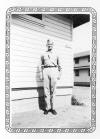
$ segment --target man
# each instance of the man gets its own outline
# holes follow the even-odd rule
[[[54,101],[55,95],[56,83],[58,79],[59,81],[61,74],[61,68],[59,60],[59,58],[53,51],[53,42],[51,40],[47,40],[47,50],[41,57],[41,80],[43,80],[44,86],[45,97],[46,105],[46,109],[44,110],[44,114],[48,114],[48,112],[50,112],[55,115],[57,114],[56,110],[54,108]]]

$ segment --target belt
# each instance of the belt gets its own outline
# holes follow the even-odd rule
[[[44,68],[56,68],[58,66],[44,66]]]

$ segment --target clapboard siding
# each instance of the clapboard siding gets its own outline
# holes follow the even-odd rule
[[[72,34],[71,36],[72,32],[72,25],[71,20],[67,20],[67,21],[64,19],[62,20],[55,17],[52,17],[51,15],[48,17],[49,16],[45,16],[43,22],[39,24],[38,25],[37,27],[37,22],[31,22],[31,23],[27,21],[29,20],[30,22],[31,18],[33,21],[33,19],[34,18],[30,17],[30,21],[29,18],[28,19],[26,15],[25,14],[26,20],[26,22],[24,18],[23,22],[20,21],[23,19],[23,15],[18,15],[20,16],[16,16],[15,16],[13,21],[12,19],[12,23],[17,24],[15,25],[21,24],[19,25],[23,27],[23,23],[25,22],[24,27],[24,28],[33,29],[38,32],[39,32],[49,35],[53,35],[53,36],[61,38],[67,40],[71,41],[72,39]],[[53,29],[51,28],[55,26],[53,24],[51,27],[48,25],[45,19],[46,18],[48,18],[55,24],[56,24],[56,27],[58,26],[58,28],[59,28],[63,26],[65,27],[65,31],[61,31],[57,29],[57,28],[53,28],[54,30],[48,30],[47,27],[50,27],[51,29]],[[61,16],[60,18],[62,18]],[[37,19],[35,20],[37,21]],[[55,18],[55,22],[54,20]],[[33,25],[34,23],[34,27]],[[44,27],[43,25],[44,23]],[[63,21],[64,20],[66,21]]]
[[[61,35],[64,39],[66,36],[66,39],[71,40],[72,36],[72,28],[71,24],[72,26],[71,21],[67,20],[67,22],[64,18],[62,21],[62,17],[57,15],[45,15],[44,17],[45,29],[48,31],[46,32],[50,32],[56,34],[57,37],[57,33],[60,37]]]
[[[64,27],[68,27],[67,28],[73,25],[70,24],[72,23],[71,20],[68,19],[60,15],[54,14],[47,14],[43,17],[47,17],[45,19],[49,18],[47,19],[52,20],[53,24],[54,22],[58,25]],[[67,26],[65,26],[65,25],[66,25]]]
[[[72,36],[72,27],[71,20],[69,23],[67,19],[67,22],[64,18],[64,20],[59,20],[61,19],[58,20],[59,19],[54,16],[54,18],[52,14],[52,16],[50,15],[46,15],[44,19],[46,27],[45,26],[46,30],[50,31],[55,32],[62,35],[63,37],[63,35],[67,37],[69,37],[69,40]],[[61,18],[61,16],[59,17]]]
[[[62,21],[62,18],[58,19],[58,18],[51,15],[50,16],[48,15],[49,16],[44,16],[43,21],[44,26],[39,28],[34,24],[33,23],[32,28],[30,23],[28,24],[25,20],[24,22],[20,20],[21,19],[17,17],[12,18],[11,31],[11,36],[10,34],[11,39],[10,50],[11,57],[10,55],[11,61],[10,59],[11,79],[11,88],[30,87],[36,87],[43,86],[43,82],[40,81],[40,75],[39,77],[40,72],[39,68],[40,64],[40,57],[42,53],[46,50],[46,42],[48,38],[51,38],[54,42],[54,51],[56,51],[59,55],[62,67],[62,73],[61,80],[57,82],[59,83],[56,85],[61,86],[72,86],[73,84],[73,72],[72,68],[73,64],[72,55],[72,49],[68,40],[72,40],[72,26],[71,21],[67,20]]]
[[[16,33],[20,36],[22,34],[20,34],[22,31],[23,35],[23,39],[25,37],[33,40],[33,37],[32,36],[34,36],[35,39],[34,41],[38,40],[39,42],[41,38],[41,44],[45,41],[42,41],[43,37],[43,35],[42,37],[40,33],[43,33],[45,34],[45,31],[46,25],[45,28],[41,29],[39,29],[39,34],[38,32],[38,28],[36,28],[36,33],[35,37],[34,34],[32,31],[30,33],[29,29],[29,28],[26,27],[24,30],[22,28],[18,28],[16,25],[15,30],[16,28],[16,32],[13,32],[13,36],[15,33],[15,38],[16,36],[17,38]],[[64,29],[64,32],[63,32],[66,37],[65,41],[66,40],[67,40],[66,32],[69,37],[70,35],[69,40],[73,39],[72,38],[72,27],[70,27],[70,31],[67,29],[68,30]],[[51,29],[54,28],[53,24],[51,28]],[[34,27],[36,26],[32,26],[33,28],[32,29],[35,30]],[[31,36],[31,37],[30,38],[28,34],[32,35]],[[17,24],[17,22],[17,21],[13,23]],[[47,31],[49,35],[51,33]],[[60,31],[58,34],[60,35]],[[49,24],[48,27],[50,27]],[[31,29],[31,27],[30,25],[30,29]],[[64,36],[63,40],[65,38]],[[18,23],[19,24],[20,24],[20,22]],[[54,33],[53,36],[55,35]],[[21,41],[23,41],[22,39]],[[37,41],[36,43],[38,43]],[[56,26],[57,28],[57,25]],[[62,28],[61,29],[62,31]],[[42,32],[41,31],[42,29]]]
[[[68,26],[58,23],[60,22],[53,22],[55,21],[50,19],[46,16],[45,20],[44,18],[45,22],[45,25],[59,30],[62,31],[66,32],[65,31],[67,32],[65,33],[71,33],[71,25],[66,25]]]
[[[65,31],[67,30],[63,31],[62,31],[52,27],[53,26],[49,27],[51,26],[46,26],[45,29],[49,31],[47,32],[51,32],[59,34],[63,36],[65,36],[71,38],[71,34],[70,34],[67,32]]]

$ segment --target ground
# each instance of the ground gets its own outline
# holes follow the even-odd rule
[[[66,106],[66,108],[57,108],[57,115],[52,115],[50,112],[48,115],[44,115],[43,112],[43,111],[36,112],[38,111],[23,112],[23,113],[14,114],[12,118],[12,127],[19,128],[89,128],[91,125],[91,96],[90,87],[74,87],[73,90],[73,94],[81,104],[81,102],[85,105],[76,105]]]

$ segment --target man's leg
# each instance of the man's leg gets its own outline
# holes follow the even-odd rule
[[[56,83],[57,81],[55,77],[53,76],[51,79],[51,85],[50,89],[51,87],[50,92],[50,99],[51,107],[51,111],[55,116],[57,113],[55,110],[55,99],[56,87]]]
[[[49,86],[50,82],[48,75],[48,70],[46,69],[44,69],[44,86],[45,98],[46,106],[46,110],[47,112],[50,108],[50,90]]]

